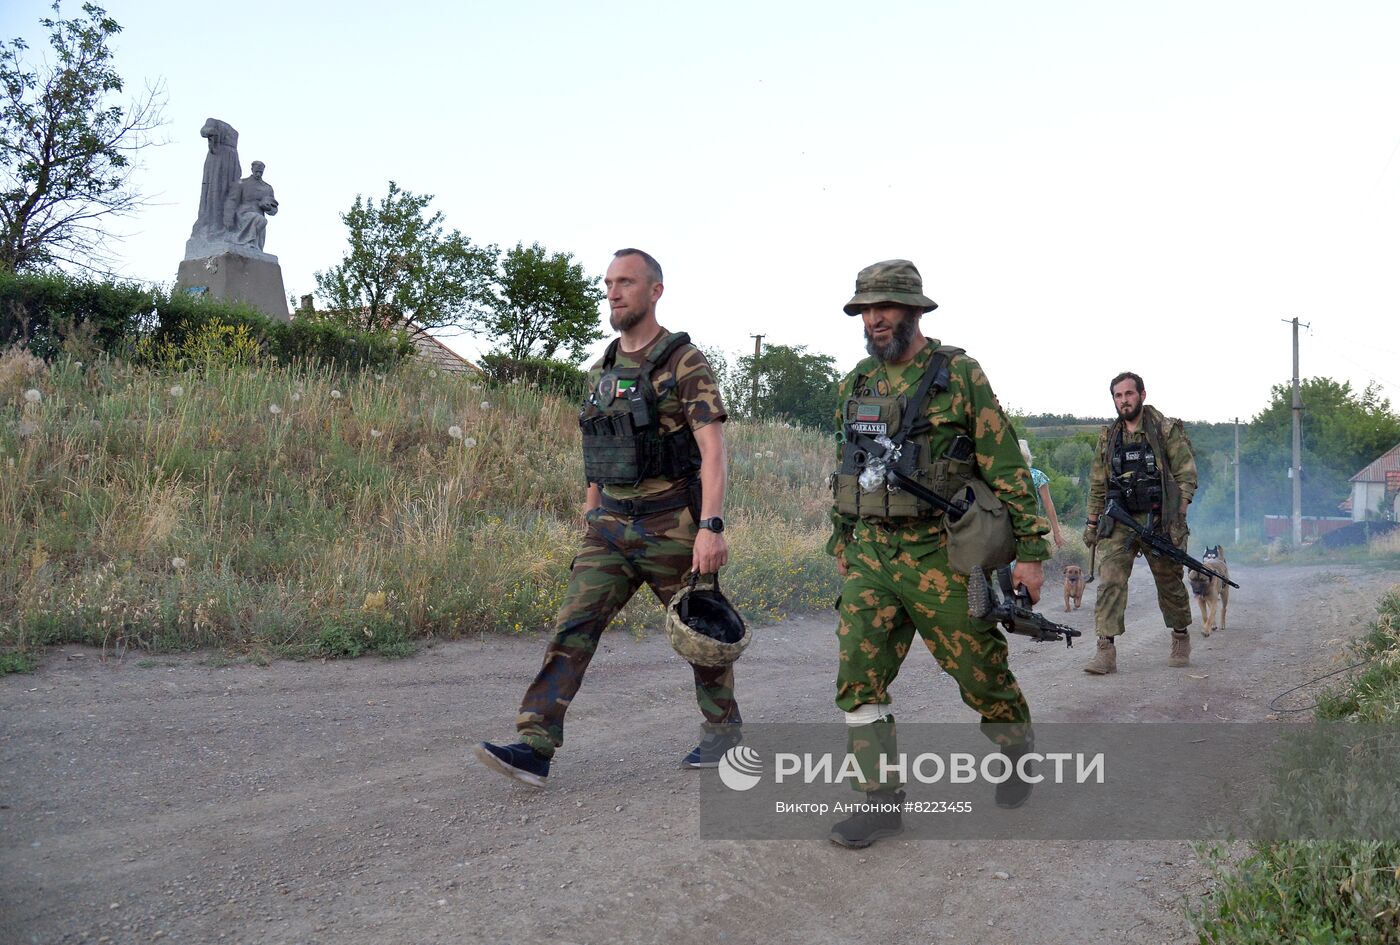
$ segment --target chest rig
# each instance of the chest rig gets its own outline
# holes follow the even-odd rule
[[[1110,473],[1107,484],[1107,497],[1116,501],[1130,513],[1161,511],[1163,496],[1163,480],[1158,458],[1149,438],[1145,437],[1141,443],[1125,444],[1123,437],[1123,427],[1119,424],[1111,447],[1110,458]]]
[[[613,341],[604,354],[601,377],[586,397],[578,419],[582,435],[585,476],[590,483],[635,485],[648,478],[679,480],[693,475],[700,467],[700,452],[689,425],[664,436],[660,431],[659,404],[676,389],[674,377],[657,390],[652,383],[652,374],[679,347],[690,342],[687,333],[672,334],[652,345],[639,367],[615,367],[620,338]]]
[[[857,376],[852,395],[842,406],[843,442],[841,464],[831,479],[838,514],[878,520],[897,520],[934,517],[943,513],[903,490],[892,489],[885,481],[884,469],[895,468],[941,495],[948,496],[975,475],[975,458],[970,440],[959,436],[949,454],[935,460],[930,455],[929,443],[932,426],[924,411],[929,400],[949,387],[949,360],[964,349],[941,345],[932,356],[913,396],[879,396],[867,386],[868,375]]]

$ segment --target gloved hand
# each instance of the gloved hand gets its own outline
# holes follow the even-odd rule
[[[1093,548],[1096,544],[1098,540],[1098,527],[1097,523],[1086,524],[1083,534],[1084,543],[1087,548]]]

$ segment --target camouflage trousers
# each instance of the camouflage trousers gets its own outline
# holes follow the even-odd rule
[[[599,509],[590,512],[582,548],[572,563],[570,579],[540,671],[525,694],[516,723],[521,740],[549,757],[563,742],[563,722],[568,706],[578,691],[605,627],[645,582],[664,606],[683,584],[691,564],[696,528],[690,509],[683,508],[635,518]],[[739,723],[741,715],[733,694],[733,667],[701,667],[692,665],[697,701],[707,724]]]
[[[838,604],[839,620],[837,631],[839,650],[836,704],[845,713],[864,705],[888,705],[892,701],[888,692],[917,632],[943,671],[957,681],[963,701],[981,716],[985,732],[996,745],[1017,745],[1029,740],[1030,710],[1008,663],[1008,642],[998,626],[969,616],[966,578],[949,568],[946,547],[906,549],[895,530],[862,528],[872,540],[852,541],[843,552],[848,571]],[[866,778],[880,771],[879,754],[897,755],[893,719],[848,728],[848,752],[854,754]],[[893,790],[899,785],[886,778],[877,783],[874,778],[855,785],[860,790]]]
[[[1096,553],[1098,569],[1095,614],[1096,634],[1101,637],[1114,637],[1123,633],[1129,580],[1136,556],[1145,551],[1134,532],[1122,523],[1115,523],[1114,532],[1109,536],[1098,541]],[[1183,566],[1149,554],[1147,560],[1156,584],[1159,607],[1167,627],[1174,629],[1185,629],[1192,621],[1189,596],[1183,576]],[[1186,548],[1186,533],[1184,529],[1177,547]],[[1136,517],[1145,525],[1148,517],[1145,513]]]

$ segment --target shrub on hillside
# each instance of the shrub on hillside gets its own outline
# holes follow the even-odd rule
[[[399,334],[365,332],[325,319],[299,319],[288,323],[271,319],[247,305],[206,300],[176,291],[158,298],[157,317],[151,336],[156,349],[183,348],[214,323],[234,329],[244,328],[258,340],[267,358],[281,364],[314,360],[354,369],[385,370],[405,359],[413,350],[411,342]]]
[[[156,293],[134,282],[86,281],[55,273],[21,275],[0,271],[0,348],[20,345],[49,361],[64,351],[64,341],[84,339],[101,351],[112,351],[152,322],[156,306]]]
[[[83,360],[101,352],[132,358],[144,363],[170,363],[172,354],[206,346],[209,339],[225,331],[255,340],[262,356],[282,364],[311,360],[366,370],[386,370],[412,353],[412,344],[400,335],[362,332],[328,321],[310,320],[287,323],[270,319],[250,306],[195,297],[181,291],[148,288],[134,282],[90,281],[55,273],[32,275],[0,274],[0,348],[18,344],[49,361],[65,351]]]
[[[539,358],[516,359],[502,354],[487,354],[481,360],[481,366],[488,379],[495,383],[504,384],[519,381],[536,384],[542,389],[558,393],[572,399],[581,399],[585,393],[587,381],[587,372],[570,363],[551,359]]]

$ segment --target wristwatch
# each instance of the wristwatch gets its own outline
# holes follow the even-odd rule
[[[698,528],[711,530],[717,534],[724,532],[724,522],[721,516],[714,516],[714,517],[702,519],[697,523]]]

